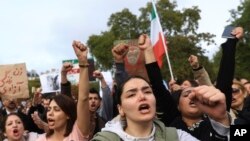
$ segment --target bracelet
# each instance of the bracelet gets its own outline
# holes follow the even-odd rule
[[[84,68],[89,66],[89,64],[79,64],[80,69],[81,68]]]

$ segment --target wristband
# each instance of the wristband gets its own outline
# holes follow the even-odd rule
[[[82,68],[89,67],[89,64],[79,64],[79,67]]]

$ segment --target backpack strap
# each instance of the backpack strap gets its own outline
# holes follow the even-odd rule
[[[166,135],[166,141],[178,141],[179,140],[176,128],[170,127],[166,127],[166,133],[165,131]]]
[[[118,135],[114,133],[107,131],[104,131],[96,133],[94,137],[91,141],[122,141]]]

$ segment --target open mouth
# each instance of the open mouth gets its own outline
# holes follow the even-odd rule
[[[237,100],[235,98],[232,98],[232,103],[233,103]]]
[[[141,113],[145,113],[149,112],[149,110],[150,106],[147,104],[143,104],[139,106],[139,110]]]
[[[18,133],[18,131],[19,130],[15,129],[14,128],[13,133]]]
[[[189,103],[190,106],[192,107],[196,107],[197,106],[194,101],[191,100]]]
[[[55,120],[51,118],[49,118],[47,119],[48,123],[49,126],[53,126],[55,122]]]
[[[97,106],[95,104],[91,104],[92,109],[93,108]]]
[[[14,136],[19,136],[19,132],[18,129],[14,129],[13,132]]]

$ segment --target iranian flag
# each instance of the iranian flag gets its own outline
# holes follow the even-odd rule
[[[153,45],[154,53],[159,67],[161,68],[163,63],[163,56],[165,53],[165,49],[167,49],[165,39],[163,35],[163,33],[159,18],[157,13],[156,8],[154,4],[154,2],[152,2],[153,8],[151,14],[151,28],[150,33],[151,41]]]

